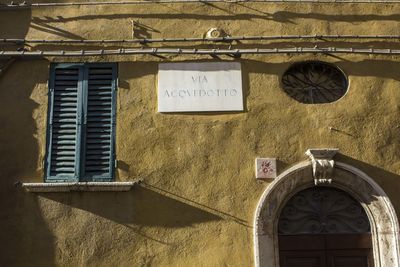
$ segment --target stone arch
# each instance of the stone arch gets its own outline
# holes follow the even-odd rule
[[[375,181],[362,171],[350,165],[336,161],[332,176],[332,180],[329,186],[335,187],[347,192],[360,202],[367,214],[370,222],[373,247],[373,254],[375,267],[400,267],[399,250],[399,227],[396,213],[389,199],[383,190]],[[312,162],[306,161],[298,164],[285,171],[274,180],[265,190],[258,204],[255,215],[254,222],[254,257],[256,267],[275,267],[279,266],[279,254],[277,224],[280,213],[286,202],[292,196],[303,189],[314,186]]]

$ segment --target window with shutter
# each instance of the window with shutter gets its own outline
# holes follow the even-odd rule
[[[46,170],[46,181],[50,182],[67,181],[109,181],[113,179],[114,153],[116,73],[117,69],[115,64],[106,64],[55,64],[51,66],[50,81],[48,132],[47,159]]]

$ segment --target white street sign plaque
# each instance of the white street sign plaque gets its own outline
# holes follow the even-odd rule
[[[188,112],[221,111],[243,111],[243,105],[242,83],[241,70],[241,66],[239,62],[200,62],[196,63],[160,63],[158,74],[158,112]]]

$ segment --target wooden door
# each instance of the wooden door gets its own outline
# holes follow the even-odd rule
[[[370,252],[367,250],[359,250],[353,249],[351,250],[331,250],[326,251],[326,257],[327,265],[325,266],[332,267],[372,267],[373,263],[370,256]]]
[[[279,235],[280,263],[281,267],[373,267],[371,234],[341,234],[335,235],[328,234],[324,235]]]
[[[312,187],[299,192],[292,197],[284,206],[280,215],[278,226],[280,263],[281,267],[373,267],[372,246],[369,221],[367,216],[360,203],[344,191],[335,188],[327,187]]]
[[[334,234],[325,236],[326,244],[326,254],[327,266],[332,267],[373,267],[372,246],[371,235],[369,232],[364,234]]]

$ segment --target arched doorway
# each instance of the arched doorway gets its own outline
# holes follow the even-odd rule
[[[400,267],[399,246],[399,227],[396,214],[392,205],[386,194],[374,180],[360,170],[350,165],[340,162],[335,162],[329,186],[346,192],[361,204],[368,218],[370,225],[373,259],[374,267]],[[265,190],[261,197],[256,210],[254,220],[254,261],[256,267],[278,267],[280,259],[279,256],[279,246],[278,223],[280,215],[285,203],[294,195],[304,189],[314,187],[313,169],[312,162],[308,161],[304,161],[290,168],[277,177]]]
[[[373,267],[372,245],[370,227],[368,217],[360,203],[347,193],[341,190],[331,187],[316,186],[300,191],[290,198],[284,206],[279,217],[278,226],[278,236],[280,267]]]

